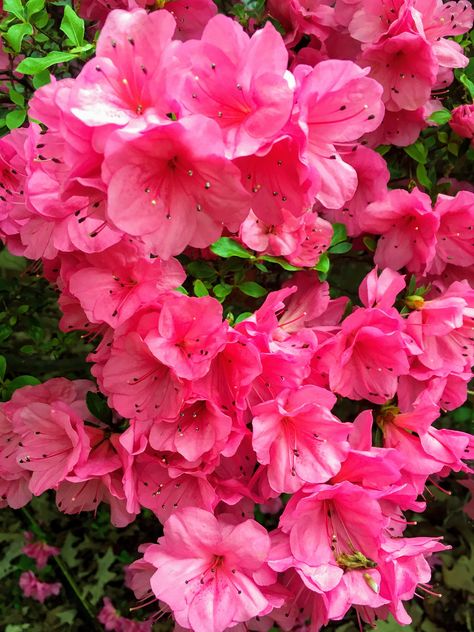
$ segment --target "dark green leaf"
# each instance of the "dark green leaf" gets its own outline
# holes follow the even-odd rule
[[[366,247],[370,252],[374,252],[376,248],[377,244],[376,240],[372,237],[368,236],[364,236],[363,241],[363,242]]]
[[[378,153],[382,156],[383,156],[390,150],[391,146],[389,145],[381,145],[376,148],[377,153]]]
[[[7,127],[11,130],[18,128],[22,125],[26,118],[26,111],[23,109],[16,109],[9,112],[6,116],[6,121]]]
[[[5,376],[6,370],[7,365],[5,357],[2,355],[0,355],[0,381],[4,381],[3,380]]]
[[[233,239],[227,237],[223,237],[210,246],[211,251],[215,254],[224,258],[235,257],[249,259],[253,257],[252,253],[247,250]]]
[[[51,77],[50,73],[47,69],[43,71],[34,75],[32,80],[33,86],[37,89],[51,82]]]
[[[331,246],[338,244],[347,240],[347,230],[345,225],[341,223],[333,223],[333,236],[331,242]]]
[[[78,56],[72,53],[57,51],[53,51],[43,57],[30,57],[22,60],[16,69],[19,73],[35,75],[56,64],[70,61]]]
[[[87,407],[91,414],[96,418],[105,423],[109,424],[112,420],[112,412],[103,396],[95,392],[89,391],[86,396],[86,401]]]
[[[269,291],[257,283],[252,281],[242,282],[238,287],[243,293],[247,295],[255,298],[259,298],[265,296]]]
[[[198,279],[211,280],[215,279],[217,277],[217,273],[215,269],[210,265],[206,262],[202,261],[192,261],[186,266],[188,274]]]
[[[81,46],[84,42],[84,33],[85,31],[84,22],[74,11],[70,6],[66,5],[64,9],[64,15],[61,23],[60,28],[75,46]]]
[[[26,269],[27,263],[25,258],[13,255],[5,248],[0,253],[0,269],[3,269],[15,271],[22,271]]]
[[[428,189],[431,189],[432,185],[432,183],[429,177],[426,169],[424,164],[418,163],[416,171],[416,175],[417,179],[422,186]]]

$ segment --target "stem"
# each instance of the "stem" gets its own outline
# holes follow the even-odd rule
[[[77,602],[80,610],[83,614],[88,624],[90,630],[98,631],[102,629],[98,624],[94,611],[91,605],[82,595],[79,587],[70,573],[68,568],[62,559],[58,556],[52,556],[52,562],[60,576],[61,582],[64,586],[69,588]],[[46,535],[29,510],[25,508],[20,508],[17,512],[21,514],[23,521],[27,523],[38,536],[45,541],[47,541]]]

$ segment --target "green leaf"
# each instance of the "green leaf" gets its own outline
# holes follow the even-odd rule
[[[13,255],[5,248],[0,252],[0,269],[12,270],[13,271],[24,271],[27,266],[27,262],[25,258]]]
[[[363,241],[363,242],[366,247],[370,252],[374,252],[376,249],[377,244],[376,240],[372,237],[368,236],[364,236]]]
[[[6,372],[7,364],[5,357],[2,355],[0,355],[0,381],[3,381]]]
[[[41,383],[37,378],[29,375],[23,375],[17,377],[12,380],[6,385],[6,389],[10,397],[15,390],[16,390],[25,386],[32,385],[37,385]]]
[[[12,14],[20,20],[23,21],[25,16],[24,9],[21,0],[4,0],[3,5],[3,10],[8,13]]]
[[[22,60],[16,69],[18,73],[27,74],[35,75],[56,64],[70,61],[78,56],[69,52],[53,51],[43,57],[30,57]]]
[[[196,297],[202,297],[210,295],[204,283],[199,279],[196,279],[193,284],[194,293]]]
[[[96,604],[103,595],[105,585],[117,577],[117,573],[113,572],[109,570],[112,565],[115,561],[115,554],[110,546],[103,557],[99,557],[97,563],[98,567],[95,575],[96,581],[91,585],[86,587],[88,593],[90,594],[92,603]]]
[[[103,396],[98,393],[92,391],[88,391],[86,395],[86,401],[87,407],[89,411],[94,417],[107,424],[109,424],[112,420],[112,412]]]
[[[390,150],[391,146],[389,145],[380,145],[374,150],[382,156],[384,156]]]
[[[454,155],[454,156],[458,156],[459,152],[459,146],[458,144],[454,142],[450,142],[447,146],[448,152]]]
[[[258,258],[264,261],[277,264],[284,269],[288,271],[297,271],[303,269],[293,265],[289,263],[283,258],[275,257],[267,255],[263,255]]]
[[[33,32],[33,27],[28,23],[15,24],[9,28],[7,32],[3,36],[7,42],[14,52],[20,52],[23,39],[26,35],[31,35]]]
[[[45,85],[49,84],[51,80],[51,76],[49,71],[47,69],[33,76],[32,82],[35,89],[37,89]]]
[[[333,254],[344,254],[348,252],[352,249],[352,243],[348,242],[345,241],[335,245],[335,246],[330,247],[328,252],[332,253]]]
[[[6,115],[6,121],[7,127],[11,130],[18,128],[22,125],[26,118],[26,110],[18,108],[11,111]]]
[[[438,124],[438,125],[442,125],[448,122],[451,118],[451,114],[448,110],[444,109],[442,109],[432,113],[430,117],[428,117],[428,121],[432,121]]]
[[[469,93],[471,98],[474,99],[474,83],[468,78],[466,74],[462,73],[459,77],[459,81],[465,86]]]
[[[217,299],[221,301],[221,302],[229,295],[230,295],[233,290],[233,286],[230,285],[226,283],[223,282],[213,287],[213,292]]]
[[[13,89],[9,89],[9,97],[12,102],[21,107],[23,107],[25,103],[25,99],[23,94],[20,93]]]
[[[252,312],[244,312],[237,316],[234,322],[234,324],[237,324],[245,320],[251,316],[252,316]]]
[[[72,42],[77,46],[81,46],[84,41],[84,35],[85,29],[84,22],[74,11],[70,6],[66,5],[64,9],[64,15],[60,27],[61,31],[63,31],[69,39]]]
[[[314,269],[325,274],[329,273],[330,263],[329,258],[327,254],[323,253],[320,257]]]
[[[28,20],[31,16],[40,12],[45,8],[45,0],[28,0],[27,4],[26,5],[26,11]]]
[[[176,288],[176,291],[187,296],[189,296],[189,292],[183,286],[179,286],[180,287]]]
[[[427,160],[427,156],[428,152],[421,141],[416,141],[415,143],[409,146],[403,148],[406,154],[408,155],[418,163],[425,164]]]
[[[341,223],[333,223],[333,234],[331,242],[331,246],[338,244],[347,240],[347,230],[345,225]]]
[[[198,279],[203,279],[212,281],[217,277],[217,273],[215,269],[210,265],[206,262],[202,261],[192,261],[186,266],[188,274]]]
[[[269,291],[257,283],[252,281],[246,281],[237,286],[243,293],[247,295],[255,298],[259,298],[265,296]]]
[[[417,166],[416,173],[417,180],[423,185],[422,186],[428,189],[431,189],[432,185],[432,183],[428,175],[426,168],[424,164],[419,163]]]
[[[247,250],[233,239],[226,237],[222,237],[210,246],[211,251],[215,254],[224,258],[237,257],[245,259],[249,259],[253,257],[252,253]]]

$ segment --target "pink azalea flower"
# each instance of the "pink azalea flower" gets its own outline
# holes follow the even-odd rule
[[[269,0],[268,5],[269,13],[283,25],[285,29],[285,40],[288,47],[298,43],[303,35],[313,35],[323,41],[328,37],[332,27],[336,26],[334,13],[334,8],[329,0],[312,0],[304,2],[301,0],[289,0],[288,2],[282,3],[277,0]]]
[[[167,103],[170,92],[163,88],[166,78],[165,69],[170,63],[170,45],[176,24],[169,12],[160,11],[149,14],[145,10],[127,11],[116,10],[110,13],[97,43],[96,57],[88,62],[75,80],[70,99],[71,112],[86,125],[94,127],[108,125],[123,126],[132,122],[139,125],[140,118],[151,110],[163,117],[173,108]]]
[[[102,624],[107,631],[124,632],[151,632],[153,623],[150,621],[141,622],[123,617],[117,612],[109,598],[105,597],[103,599],[103,604],[104,604],[97,617],[98,621]]]
[[[178,377],[191,380],[203,377],[209,370],[212,360],[224,347],[227,341],[227,323],[222,321],[222,308],[218,301],[210,297],[190,298],[177,292],[166,295],[158,321],[156,330],[151,330],[145,338],[145,343],[155,357],[161,362],[172,369]]]
[[[303,217],[302,236],[299,241],[297,248],[286,257],[291,264],[300,267],[312,267],[316,265],[322,253],[329,248],[333,234],[333,229],[331,224],[313,211],[305,214]]]
[[[413,144],[419,137],[421,130],[427,127],[425,108],[421,107],[413,111],[402,109],[394,112],[387,110],[380,126],[373,132],[364,137],[373,147],[383,144],[392,144],[400,147],[404,147]]]
[[[60,593],[62,587],[60,583],[48,583],[39,581],[32,571],[25,571],[20,575],[19,584],[25,597],[30,597],[42,603],[49,597]]]
[[[383,403],[396,394],[398,376],[407,374],[409,370],[407,341],[402,334],[402,319],[394,315],[390,315],[376,308],[370,309],[358,309],[343,321],[341,331],[335,337],[334,347],[331,352],[329,379],[331,390],[351,399],[365,399],[377,403]]]
[[[293,104],[293,92],[287,77],[288,54],[281,36],[269,22],[250,38],[236,21],[218,14],[207,23],[200,41],[185,42],[177,54],[183,68],[178,66],[180,74],[185,73],[185,79],[180,94],[180,99],[189,112],[203,115],[216,121],[222,130],[227,155],[232,158],[251,155],[277,137],[289,120]]]
[[[253,445],[260,463],[268,465],[267,469],[270,486],[278,493],[295,492],[306,483],[320,483],[325,482],[339,471],[341,464],[348,452],[347,436],[348,428],[329,412],[335,402],[334,396],[327,391],[308,384],[295,391],[283,390],[276,399],[256,406],[252,408]]]
[[[24,532],[26,544],[22,549],[22,553],[35,560],[37,568],[40,569],[44,568],[48,562],[49,557],[57,555],[60,553],[60,548],[49,545],[45,542],[41,541],[35,541],[34,535],[30,532]]]
[[[117,227],[131,235],[144,236],[152,245],[152,251],[165,259],[184,250],[188,244],[197,247],[206,247],[220,236],[223,222],[230,230],[236,230],[248,212],[248,195],[242,187],[238,168],[224,157],[224,149],[219,128],[214,122],[199,115],[166,124],[151,126],[140,134],[118,130],[108,141],[103,175],[108,185],[108,217]]]
[[[176,38],[185,41],[189,39],[199,39],[202,35],[204,29],[208,23],[217,13],[217,5],[211,0],[158,0],[158,5],[171,13],[176,21]]]
[[[370,75],[383,86],[383,101],[387,110],[396,111],[403,109],[408,110],[416,110],[424,105],[429,99],[436,80],[438,65],[431,46],[422,35],[413,32],[405,31],[393,35],[365,48],[360,60],[361,64],[370,66]]]
[[[381,87],[374,81],[366,76],[369,72],[348,61],[328,60],[320,63],[302,78],[297,98],[299,109],[299,124],[308,137],[307,160],[321,179],[321,190],[316,194],[319,200],[326,208],[339,208],[354,195],[357,185],[356,171],[341,158],[335,144],[354,144],[362,135],[377,128],[383,117],[384,109],[381,100]]]
[[[277,225],[286,217],[294,216],[299,217],[311,208],[313,200],[311,194],[319,185],[314,174],[310,174],[309,167],[300,159],[301,146],[304,141],[299,142],[295,136],[288,135],[278,139],[268,146],[251,155],[236,159],[234,163],[240,168],[242,175],[242,183],[252,195],[251,205],[253,211],[258,218],[266,224]]]
[[[288,255],[296,250],[302,237],[302,220],[287,212],[284,212],[282,221],[275,224],[266,224],[251,211],[246,219],[242,224],[240,228],[240,237],[243,243],[250,248],[256,251],[274,256]]]
[[[363,230],[369,232],[382,235],[378,243],[374,259],[375,263],[382,267],[387,267],[398,270],[405,266],[409,271],[423,273],[429,268],[435,256],[436,248],[436,234],[440,223],[438,211],[431,208],[431,201],[428,195],[415,188],[411,193],[401,189],[390,190],[384,200],[370,204],[360,218],[360,223]]]
[[[357,188],[352,198],[340,209],[328,210],[322,212],[325,218],[333,222],[341,222],[345,224],[349,236],[355,237],[363,232],[360,227],[359,218],[365,211],[367,205],[386,196],[389,174],[385,160],[375,151],[360,145],[355,151],[344,154],[344,161],[353,167],[357,174]]]
[[[440,223],[437,235],[436,254],[430,269],[431,274],[441,274],[449,263],[466,268],[474,265],[474,241],[472,237],[474,232],[474,194],[469,191],[460,191],[454,198],[446,195],[439,195],[435,207],[435,212],[439,215]]]
[[[223,632],[227,627],[247,620],[266,611],[269,603],[256,578],[266,561],[270,546],[270,539],[265,529],[253,520],[247,520],[238,524],[227,523],[224,519],[216,519],[211,513],[195,508],[186,508],[172,515],[165,524],[164,535],[156,546],[150,547],[145,551],[145,560],[153,564],[157,569],[151,579],[151,586],[155,596],[170,606],[178,623],[197,632]]]
[[[359,296],[364,307],[377,307],[388,312],[393,306],[397,297],[406,287],[404,276],[386,267],[378,276],[378,270],[376,266],[362,281],[359,287]]]
[[[185,279],[184,270],[176,259],[165,261],[144,256],[143,251],[136,245],[127,241],[123,241],[101,253],[89,256],[69,275],[68,286],[69,292],[79,300],[88,320],[94,323],[106,323],[115,328],[145,305],[151,303],[165,291],[174,289],[182,284]]]
[[[454,132],[463,138],[469,138],[472,142],[474,139],[474,104],[464,104],[452,109],[451,118],[449,124]]]
[[[25,469],[32,472],[29,487],[34,495],[39,495],[48,489],[54,489],[58,483],[64,480],[73,467],[86,459],[90,448],[89,441],[84,429],[83,420],[76,415],[75,411],[66,404],[58,401],[51,405],[40,403],[32,403],[26,406],[15,414],[14,421],[16,430],[21,437],[18,452],[18,463]]]

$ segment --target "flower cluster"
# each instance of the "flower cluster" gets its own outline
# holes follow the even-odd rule
[[[394,125],[405,128],[399,145],[415,139],[425,122],[431,92],[450,83],[451,69],[467,62],[456,43],[444,37],[468,31],[474,14],[465,1],[443,4],[434,0],[314,2],[309,10],[298,1],[268,3],[287,31],[285,41],[270,22],[250,37],[237,22],[216,13],[212,2],[173,1],[150,13],[142,8],[108,11],[110,3],[82,3],[86,16],[105,21],[95,55],[74,79],[57,80],[37,90],[30,105],[31,124],[0,139],[0,234],[12,253],[43,261],[44,276],[60,290],[61,329],[86,331],[101,340],[89,358],[98,387],[114,413],[111,424],[93,416],[85,401],[98,390],[94,382],[61,378],[16,390],[9,402],[0,405],[0,505],[19,508],[47,490],[54,490],[58,509],[69,514],[95,510],[101,502],[110,505],[112,524],[125,527],[146,507],[165,525],[163,538],[140,547],[144,557],[130,565],[128,581],[138,599],[154,596],[182,628],[200,632],[220,632],[244,624],[266,631],[276,623],[286,631],[311,620],[311,631],[344,616],[352,606],[366,623],[392,614],[400,624],[411,622],[403,604],[419,590],[430,592],[428,556],[446,548],[437,538],[405,536],[404,510],[423,511],[425,485],[452,472],[468,472],[474,444],[470,435],[433,426],[441,413],[463,404],[474,358],[474,291],[468,273],[474,261],[474,193],[440,194],[434,203],[422,190],[387,189],[389,174],[384,159],[369,146],[395,141]],[[290,269],[299,268],[249,316],[229,322],[217,297],[193,297],[176,290],[187,280],[180,255],[211,257],[206,249],[225,233],[257,252],[285,259]],[[332,221],[345,222],[349,236],[377,235],[373,269],[363,278],[354,307],[345,296],[334,298],[313,267],[332,242]],[[100,616],[107,630],[130,629],[107,600]],[[339,419],[335,406],[343,398],[361,402],[357,418]],[[265,513],[280,515],[278,525],[270,532],[253,518],[256,505]],[[309,47],[291,51],[303,33],[311,35]]]

